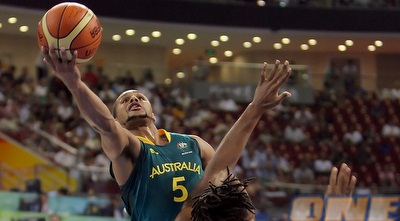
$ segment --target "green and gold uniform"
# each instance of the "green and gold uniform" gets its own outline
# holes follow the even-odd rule
[[[132,221],[165,221],[174,220],[181,209],[184,201],[187,199],[188,195],[203,175],[203,171],[199,145],[196,140],[187,135],[174,133],[169,133],[164,130],[159,130],[159,134],[166,137],[170,143],[163,146],[154,145],[152,142],[142,137],[138,137],[141,141],[141,149],[133,170],[129,178],[125,184],[120,187],[122,191],[122,197],[127,211],[130,216]],[[111,175],[114,177],[111,168]]]

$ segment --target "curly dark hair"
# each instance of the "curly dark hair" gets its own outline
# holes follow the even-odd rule
[[[208,188],[200,195],[193,198],[194,202],[191,214],[191,220],[196,221],[244,221],[248,215],[248,211],[254,214],[255,207],[245,189],[247,188],[249,182],[255,178],[248,178],[241,182],[231,173],[230,173],[228,168],[228,176],[219,187],[210,182]]]

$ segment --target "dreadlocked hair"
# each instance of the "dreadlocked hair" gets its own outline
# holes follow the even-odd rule
[[[209,183],[209,187],[200,195],[193,198],[194,202],[191,214],[191,220],[196,221],[244,221],[247,216],[249,211],[254,214],[255,207],[245,189],[247,188],[249,182],[255,178],[250,178],[246,179],[241,182],[231,173],[230,173],[228,168],[228,177],[223,182],[221,186],[217,186],[210,182]]]

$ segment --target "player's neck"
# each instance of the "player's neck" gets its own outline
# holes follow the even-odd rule
[[[148,124],[150,125],[145,125],[137,127],[133,130],[129,130],[136,136],[139,136],[145,138],[150,141],[157,145],[163,145],[166,143],[162,136],[160,136],[158,132],[158,128],[153,124]]]

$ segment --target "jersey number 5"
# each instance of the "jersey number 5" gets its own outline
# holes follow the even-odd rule
[[[172,184],[173,191],[180,191],[182,192],[182,196],[178,197],[174,197],[174,202],[183,202],[187,199],[188,195],[188,192],[185,186],[177,183],[185,181],[185,177],[181,176],[182,177],[174,177],[173,180],[173,186]]]

